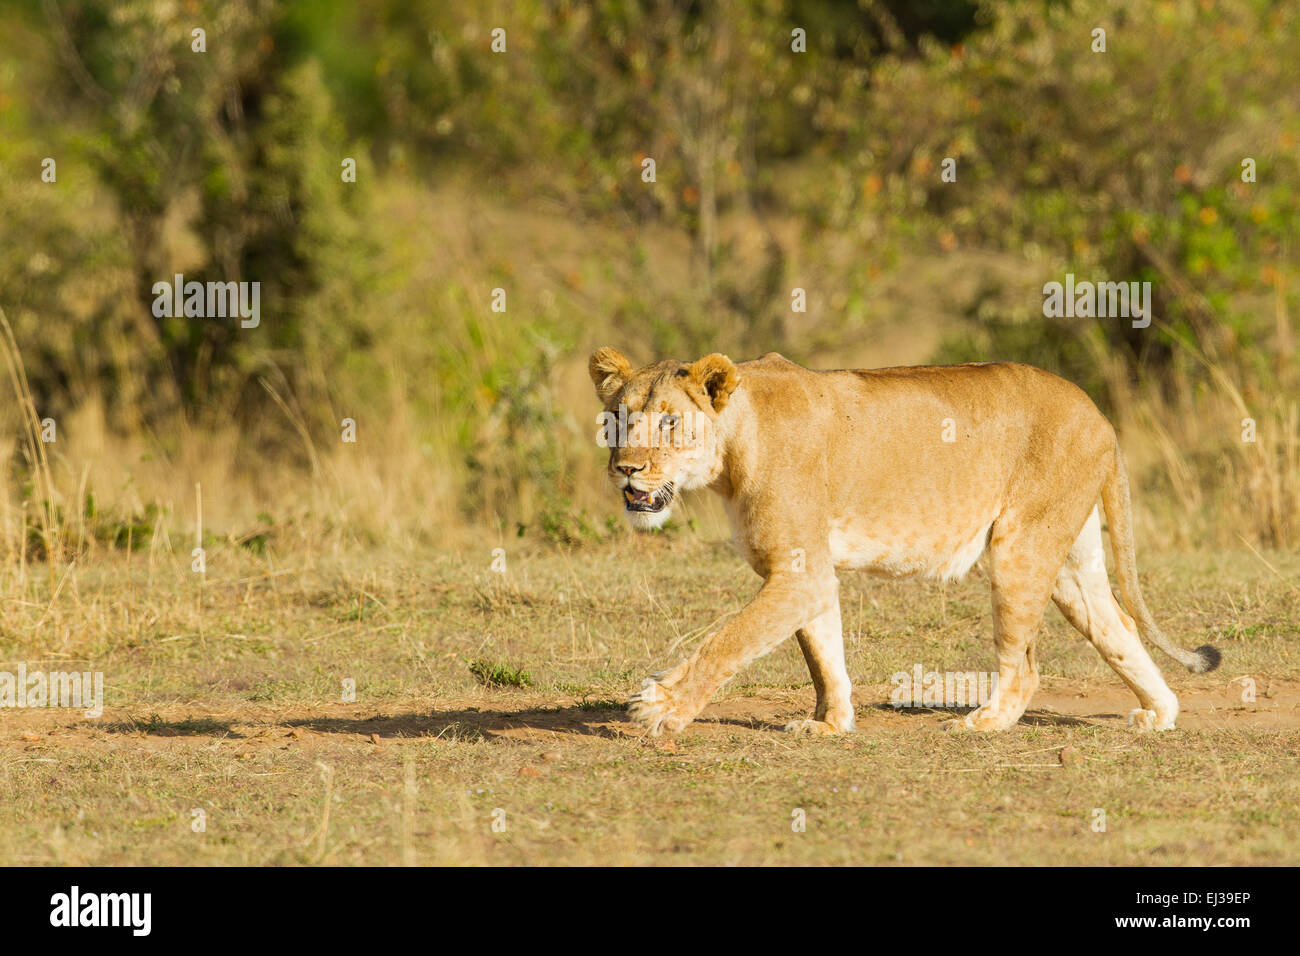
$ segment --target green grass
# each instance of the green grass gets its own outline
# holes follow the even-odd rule
[[[533,682],[530,673],[520,668],[514,668],[502,663],[497,663],[481,660],[468,661],[469,672],[484,686],[501,688],[505,687],[524,688],[531,686]]]

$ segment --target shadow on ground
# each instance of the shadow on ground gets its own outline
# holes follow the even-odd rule
[[[235,722],[205,718],[190,718],[173,721],[168,721],[155,717],[145,720],[134,720],[116,721],[99,726],[98,729],[111,734],[141,734],[165,737],[200,736],[213,736],[235,738],[242,738],[246,736],[234,730]]]
[[[514,710],[492,710],[472,707],[432,712],[413,712],[365,717],[340,717],[324,716],[262,721],[220,720],[209,718],[126,720],[104,724],[101,729],[111,734],[141,734],[163,737],[205,736],[244,739],[251,734],[234,729],[266,726],[297,728],[325,734],[345,734],[384,738],[435,738],[449,740],[474,740],[513,735],[529,730],[612,739],[641,735],[642,731],[628,721],[623,707],[582,705]],[[1090,726],[1100,720],[1120,719],[1121,715],[1106,713],[1091,714],[1081,717],[1064,715],[1042,710],[1028,710],[1020,721],[1021,725],[1047,727]],[[785,723],[755,716],[709,715],[698,717],[693,726],[737,727],[760,732],[783,732]],[[859,714],[882,713],[910,718],[959,717],[971,712],[974,708],[896,708],[886,702],[858,706]]]
[[[1059,714],[1047,711],[1030,709],[1026,711],[1019,721],[1019,725],[1038,726],[1090,726],[1097,720],[1116,718],[1120,716],[1116,714],[1096,714],[1079,717]],[[975,708],[895,707],[887,701],[866,706],[866,710],[881,711],[908,717],[939,716],[955,719],[973,712]]]
[[[498,711],[470,708],[429,713],[410,713],[360,718],[324,717],[282,721],[282,726],[297,727],[322,733],[377,735],[381,738],[413,738],[428,737],[458,740],[502,736],[518,730],[532,730],[611,738],[622,736],[618,731],[604,725],[612,719],[622,720],[621,710],[576,706],[513,711]]]

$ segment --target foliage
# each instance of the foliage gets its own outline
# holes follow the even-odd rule
[[[74,0],[12,4],[0,46],[0,167],[0,287],[39,415],[66,416],[98,404],[112,428],[178,458],[181,428],[237,428],[236,468],[282,461],[337,489],[392,484],[398,502],[435,485],[434,522],[467,519],[571,544],[601,536],[586,493],[597,467],[575,386],[585,349],[616,341],[640,359],[720,350],[742,357],[774,349],[817,364],[863,361],[895,310],[908,324],[941,315],[934,351],[908,360],[1022,359],[1066,374],[1142,435],[1184,512],[1222,507],[1224,473],[1251,489],[1259,509],[1238,522],[1257,541],[1291,541],[1297,524],[1296,377],[1290,319],[1298,303],[1294,224],[1300,215],[1300,94],[1291,79],[1300,11],[1264,0],[1016,2],[789,0],[703,4],[681,0],[491,0],[483,4],[237,1],[170,4]],[[153,316],[152,284],[180,272],[189,280],[261,281],[262,325]],[[1091,281],[1151,281],[1154,323],[1045,317],[1041,287],[1070,273]],[[343,417],[384,436],[385,475],[333,454]],[[1264,447],[1246,448],[1235,437],[1243,418],[1258,419]],[[43,158],[58,158],[58,184],[39,181]],[[808,289],[809,312],[791,312],[793,287]],[[508,312],[491,311],[493,288],[509,292]],[[504,208],[511,218],[480,227],[479,215]],[[341,180],[344,157],[357,160],[357,182]],[[207,52],[191,49],[195,26],[206,28]],[[118,510],[129,522],[146,504],[133,500]],[[956,161],[956,182],[940,178],[943,159]],[[1257,181],[1242,181],[1243,159],[1255,161]],[[805,30],[807,53],[792,51],[794,31]],[[1096,28],[1106,29],[1106,52],[1093,51]]]

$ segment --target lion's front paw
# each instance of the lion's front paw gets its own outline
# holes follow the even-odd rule
[[[1174,718],[1161,718],[1156,711],[1142,708],[1136,708],[1128,716],[1128,726],[1138,732],[1160,731],[1171,730],[1175,728]]]
[[[658,736],[664,732],[675,733],[690,723],[695,714],[686,714],[675,696],[671,687],[658,677],[650,677],[643,681],[640,689],[628,698],[628,714],[632,722],[644,728],[652,736]]]

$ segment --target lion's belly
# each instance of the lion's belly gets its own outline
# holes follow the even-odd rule
[[[947,529],[931,527],[892,534],[862,527],[861,523],[853,521],[832,521],[828,541],[833,563],[837,569],[861,570],[888,576],[922,575],[945,580],[962,578],[985,552],[992,520],[990,519],[972,531],[969,525]]]

